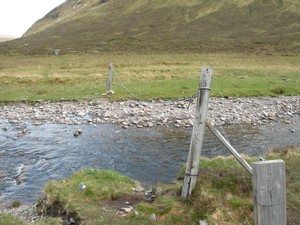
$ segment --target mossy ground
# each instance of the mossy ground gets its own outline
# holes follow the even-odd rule
[[[46,204],[39,204],[39,209],[46,215],[59,215],[69,219],[71,217],[81,224],[154,224],[149,218],[153,212],[157,217],[156,224],[198,224],[200,220],[205,220],[210,224],[253,224],[253,205],[252,184],[251,177],[245,169],[241,167],[233,157],[219,157],[211,159],[202,159],[200,165],[200,172],[196,186],[191,197],[183,200],[180,196],[182,185],[180,178],[182,178],[184,169],[179,175],[179,179],[176,183],[170,184],[159,184],[164,190],[162,195],[157,198],[154,202],[142,201],[142,195],[136,198],[137,194],[132,189],[136,184],[130,179],[112,171],[94,170],[89,169],[77,172],[70,178],[58,181],[48,183],[45,188]],[[285,149],[275,150],[266,155],[266,160],[279,159],[283,159],[286,164],[287,190],[287,202],[288,222],[296,224],[300,223],[300,198],[299,183],[300,177],[299,172],[300,148]],[[134,205],[138,215],[133,212],[123,216],[117,213],[117,209],[114,202],[122,201],[125,199],[138,199]],[[11,224],[22,224],[8,216],[1,214],[0,217],[0,224],[5,224],[6,219],[9,217]],[[87,188],[82,192],[78,187],[79,182],[85,182]],[[260,159],[255,157],[244,157],[250,164]],[[51,224],[59,224],[58,220],[53,220]]]

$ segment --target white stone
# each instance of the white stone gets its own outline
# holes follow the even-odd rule
[[[133,211],[134,209],[134,207],[133,206],[127,207],[120,208],[127,213],[129,213]]]
[[[149,218],[150,218],[150,220],[154,222],[155,221],[157,221],[157,217],[154,213],[152,214],[151,214]]]

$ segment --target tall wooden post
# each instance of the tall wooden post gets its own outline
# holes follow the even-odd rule
[[[106,81],[106,85],[107,91],[108,92],[112,90],[111,88],[112,80],[113,66],[113,65],[111,62],[109,65],[109,71],[108,76]]]
[[[209,97],[211,80],[212,76],[212,70],[208,68],[203,67],[198,92],[196,110],[196,116],[194,122],[193,129],[189,151],[183,187],[181,196],[185,198],[191,195],[193,189],[194,189],[199,170],[200,157],[202,148],[204,133],[205,126],[207,114],[208,102]]]
[[[282,225],[286,224],[286,205],[285,172],[285,164],[283,160],[272,160],[268,161],[264,161],[253,163],[253,185],[254,205],[254,209],[255,225]]]

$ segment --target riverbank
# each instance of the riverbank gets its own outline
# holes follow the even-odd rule
[[[28,224],[41,219],[37,224],[61,224],[63,219],[64,224],[170,224],[199,224],[199,220],[205,220],[210,224],[253,224],[253,200],[251,176],[239,165],[233,157],[219,157],[212,159],[201,158],[201,172],[192,196],[184,202],[180,197],[182,185],[183,169],[177,182],[168,185],[162,184],[157,185],[149,190],[143,188],[132,180],[116,172],[103,170],[87,169],[76,172],[69,178],[48,183],[45,189],[45,195],[38,201],[37,208],[24,206],[25,210],[32,210],[33,213],[26,218],[23,217],[22,209],[5,210],[22,219],[23,223],[11,217],[7,224]],[[283,159],[286,165],[287,207],[287,224],[296,224],[300,223],[299,210],[299,195],[297,182],[299,178],[299,148],[274,150],[266,156],[266,160]],[[260,160],[257,157],[244,157],[250,163]],[[36,218],[36,210],[43,214],[44,218]],[[1,219],[6,217],[0,214],[0,224],[4,224]],[[58,216],[55,220],[47,215]],[[50,219],[51,223],[46,221]]]
[[[28,121],[36,125],[47,123],[77,125],[88,124],[92,125],[99,124],[116,124],[121,125],[125,129],[133,125],[138,128],[165,125],[165,126],[174,125],[178,127],[189,127],[193,125],[195,110],[195,98],[193,99],[138,101],[129,100],[127,101],[110,101],[106,99],[87,100],[77,101],[68,101],[52,102],[44,101],[33,103],[22,102],[6,104],[0,106],[0,119],[7,120],[13,123],[16,123]],[[217,125],[246,124],[258,125],[276,122],[291,123],[294,116],[300,116],[300,95],[296,96],[264,97],[234,98],[210,98],[209,105],[208,118]]]

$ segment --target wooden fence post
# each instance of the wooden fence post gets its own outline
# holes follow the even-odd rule
[[[193,129],[189,151],[185,174],[183,187],[181,195],[184,198],[190,196],[196,184],[196,180],[198,175],[199,169],[200,157],[202,148],[204,133],[206,119],[207,115],[208,101],[209,97],[211,80],[212,76],[212,70],[208,68],[203,67],[198,92],[196,110],[196,116],[194,122]]]
[[[214,126],[211,122],[207,121],[206,124],[209,129],[223,144],[230,152],[239,162],[252,176],[252,169],[251,167],[242,157],[233,147],[221,134],[218,130],[214,128]]]
[[[286,205],[285,172],[285,164],[283,160],[272,160],[268,161],[255,162],[253,165],[253,185],[254,205],[254,209],[255,225],[285,225],[287,221],[286,220]]]
[[[111,62],[109,65],[109,71],[108,76],[106,81],[106,85],[107,91],[108,92],[112,90],[111,88],[112,82],[113,65]]]

